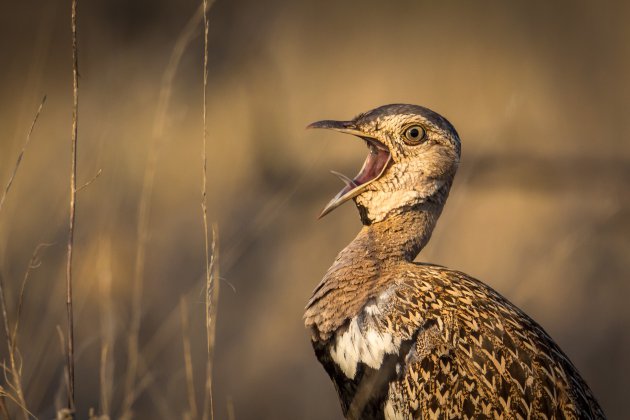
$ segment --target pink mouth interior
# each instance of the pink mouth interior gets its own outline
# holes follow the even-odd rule
[[[337,196],[342,196],[348,192],[360,186],[377,178],[382,172],[389,160],[390,154],[388,150],[368,142],[368,146],[370,151],[360,171],[352,181],[352,183],[347,185]]]

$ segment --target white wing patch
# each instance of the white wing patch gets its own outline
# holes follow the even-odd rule
[[[336,334],[335,339],[335,344],[331,348],[330,353],[333,360],[341,369],[348,378],[352,379],[355,377],[358,363],[361,362],[374,369],[378,369],[381,365],[386,354],[394,354],[398,352],[401,341],[399,337],[393,337],[391,334],[379,331],[371,325],[368,318],[381,315],[380,308],[375,303],[367,305],[364,309],[366,320],[360,324],[357,317],[352,318],[346,331],[342,334]]]

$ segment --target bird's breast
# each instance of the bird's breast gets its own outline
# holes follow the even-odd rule
[[[359,317],[354,317],[349,321],[348,326],[335,334],[329,348],[330,357],[348,379],[354,379],[356,375],[358,365],[361,363],[373,369],[379,369],[381,366],[386,355],[391,355],[398,354],[402,340],[389,332],[378,331],[377,329],[366,326],[364,322],[360,322]],[[365,308],[364,313],[375,308]]]

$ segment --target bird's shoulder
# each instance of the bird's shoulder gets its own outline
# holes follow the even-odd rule
[[[507,322],[545,334],[540,327],[523,312],[488,285],[462,272],[438,265],[432,264],[404,262],[395,266],[390,266],[386,274],[381,272],[376,282],[364,288],[364,297],[358,310],[347,318],[345,325],[337,331],[337,336],[340,332],[350,330],[353,324],[364,330],[376,330],[380,333],[386,333],[402,340],[411,339],[421,329],[426,329],[426,323],[436,324],[440,330],[448,334],[460,323],[472,331],[491,325],[500,328]],[[487,321],[481,326],[480,319]],[[342,290],[348,295],[348,290]]]

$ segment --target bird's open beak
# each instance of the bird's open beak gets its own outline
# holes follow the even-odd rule
[[[321,218],[335,209],[345,202],[359,195],[365,188],[369,184],[380,177],[388,166],[391,160],[391,154],[388,148],[381,142],[358,129],[353,121],[345,121],[323,120],[311,124],[306,128],[318,128],[329,129],[356,136],[363,139],[367,144],[370,151],[359,173],[352,179],[338,172],[330,171],[335,175],[339,177],[346,185],[325,207],[319,216]]]

